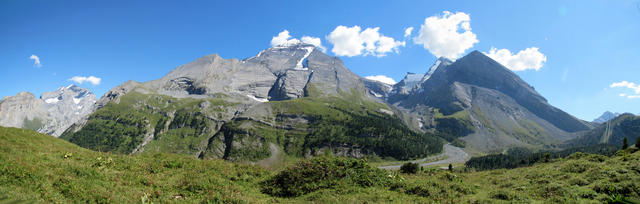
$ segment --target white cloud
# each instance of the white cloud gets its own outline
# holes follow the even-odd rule
[[[271,46],[273,47],[280,46],[284,46],[298,43],[301,41],[295,38],[291,39],[290,40],[291,37],[288,30],[283,30],[283,31],[278,34],[278,35],[273,37],[271,41]]]
[[[81,84],[85,82],[91,83],[93,85],[99,85],[101,81],[101,78],[100,78],[93,76],[86,77],[82,76],[75,76],[70,79],[69,80],[69,81],[73,81],[77,83]]]
[[[305,43],[313,45],[320,49],[321,51],[325,52],[326,48],[323,46],[320,38],[308,36],[303,36],[300,40],[296,38],[292,38],[292,36],[290,35],[288,30],[283,30],[283,31],[278,34],[278,35],[273,37],[271,41],[271,45],[272,47],[283,46],[288,46],[300,43]]]
[[[321,39],[316,37],[304,36],[301,39],[302,42],[304,43],[311,44],[315,46],[324,52],[326,51],[326,49],[321,43]]]
[[[415,27],[409,27],[405,29],[405,32],[404,37],[409,37],[411,35],[414,28]]]
[[[338,26],[327,36],[327,40],[333,45],[332,52],[339,56],[347,56],[351,57],[354,56],[361,55],[364,48],[362,39],[360,37],[360,27],[356,26],[349,28],[345,26]]]
[[[613,88],[619,87],[631,89],[636,94],[640,94],[640,85],[636,84],[632,82],[629,82],[625,80],[626,81],[624,81],[613,83],[608,87]],[[630,94],[628,97],[631,96]],[[623,94],[619,95],[622,96],[622,95]]]
[[[626,93],[622,93],[620,94],[618,95],[622,97],[624,97],[628,95]]]
[[[472,47],[475,43],[479,42],[475,34],[471,32],[470,21],[470,17],[468,14],[461,12],[452,13],[448,11],[444,11],[442,16],[433,16],[426,18],[424,23],[418,32],[418,36],[413,39],[415,44],[422,44],[424,48],[437,57],[444,57],[452,59],[456,59],[468,49]]]
[[[386,56],[386,53],[393,52],[398,53],[398,47],[406,45],[405,41],[397,41],[391,37],[385,36],[379,33],[379,27],[371,28],[366,28],[363,32],[359,26],[348,27],[340,25],[333,30],[326,39],[333,45],[332,52],[339,56],[346,56],[350,57],[362,55],[366,56],[369,55],[373,55],[379,57]]]
[[[376,75],[374,76],[367,76],[364,78],[371,80],[378,81],[387,84],[391,85],[396,84],[396,81],[391,78],[384,75]]]
[[[515,55],[511,53],[508,49],[501,49],[499,50],[493,47],[492,47],[489,53],[483,53],[513,71],[523,71],[529,69],[539,70],[543,65],[547,59],[545,55],[538,51],[538,48],[534,47],[529,48],[520,51]]]
[[[32,54],[29,58],[30,59],[34,60],[34,66],[39,68],[40,66],[41,68],[40,58],[37,56]]]
[[[628,95],[627,98],[630,99],[640,98],[640,95]]]

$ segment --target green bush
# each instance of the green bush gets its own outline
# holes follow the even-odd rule
[[[309,160],[302,161],[293,166],[286,169],[262,183],[264,193],[281,197],[293,197],[302,195],[324,189],[335,189],[344,188],[350,186],[364,187],[377,186],[383,186],[392,182],[394,177],[389,175],[383,170],[369,166],[365,160],[361,160],[339,157],[322,156]]]
[[[419,169],[419,165],[417,163],[407,162],[409,163],[404,163],[400,168],[400,172],[404,173],[408,173],[413,174],[417,173],[418,169]]]
[[[499,190],[498,190],[490,192],[489,197],[495,199],[504,200],[508,201],[513,200],[517,198],[517,194],[511,191],[501,189]]]

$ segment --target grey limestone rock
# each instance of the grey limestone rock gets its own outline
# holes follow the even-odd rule
[[[4,97],[0,103],[0,125],[10,127],[27,128],[36,130],[42,133],[49,134],[56,137],[61,135],[68,127],[93,111],[96,101],[96,96],[88,90],[74,85],[71,85],[66,87],[62,87],[54,91],[43,93],[41,97],[37,98],[31,93],[22,92],[14,96]]]

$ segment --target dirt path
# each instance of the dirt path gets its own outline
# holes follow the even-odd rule
[[[257,163],[262,166],[270,166],[276,163],[281,157],[282,152],[280,150],[274,143],[269,143],[269,147],[270,151],[271,152],[270,157],[267,158],[259,161]]]
[[[436,155],[417,160],[409,161],[405,161],[408,162],[420,163],[420,166],[429,166],[445,164],[456,163],[461,163],[466,161],[469,159],[469,155],[465,152],[461,148],[453,146],[449,144],[445,144],[443,147],[443,153]],[[401,165],[390,165],[388,166],[379,166],[378,168],[384,169],[391,170],[399,169]],[[437,161],[429,162],[424,163],[427,161],[433,160],[438,159]]]

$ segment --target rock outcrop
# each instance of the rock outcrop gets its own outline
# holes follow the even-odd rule
[[[582,121],[551,105],[527,83],[510,70],[476,50],[452,63],[448,61],[435,63],[436,69],[431,69],[419,83],[413,82],[419,77],[409,75],[404,81],[395,85],[387,100],[417,117],[422,121],[427,121],[431,118],[436,123],[426,123],[418,126],[424,130],[435,129],[462,138],[476,150],[483,152],[499,151],[514,146],[531,146],[548,148],[575,137],[577,132],[591,129],[590,123]]]
[[[96,96],[88,90],[74,85],[71,85],[66,87],[62,87],[54,91],[43,93],[40,98],[36,98],[33,94],[26,92],[22,92],[14,96],[4,97],[0,103],[0,125],[10,127],[14,127],[32,129],[42,133],[49,134],[56,137],[61,135],[68,127],[93,111],[96,100]]]

